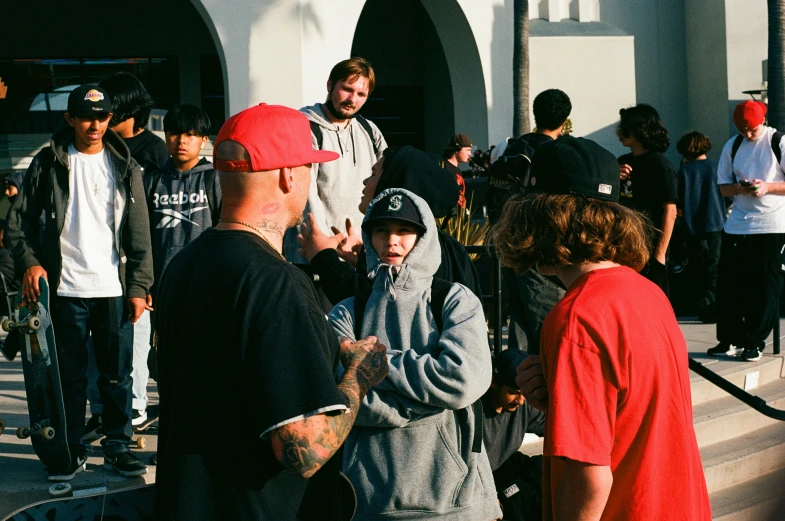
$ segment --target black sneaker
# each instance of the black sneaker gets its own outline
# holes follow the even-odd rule
[[[72,455],[70,468],[66,469],[47,469],[48,476],[48,480],[55,482],[69,481],[74,478],[76,474],[85,470],[87,458],[82,454]]]
[[[729,344],[721,342],[716,346],[707,350],[707,354],[714,356],[732,356],[736,354],[739,350],[733,344]]]
[[[86,424],[82,440],[87,443],[94,441],[101,438],[105,435],[103,428],[101,414],[94,414]]]
[[[111,456],[105,455],[104,460],[104,468],[118,472],[120,475],[128,477],[134,476],[138,476],[148,473],[145,464],[138,459],[135,455],[129,452],[121,452]]]
[[[762,355],[762,351],[757,348],[752,347],[748,347],[743,349],[743,351],[741,355],[741,359],[745,361],[757,361],[761,359]]]

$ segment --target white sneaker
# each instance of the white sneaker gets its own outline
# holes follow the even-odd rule
[[[147,414],[146,410],[138,410],[134,409],[132,415],[132,426],[138,426],[142,424],[147,421]]]

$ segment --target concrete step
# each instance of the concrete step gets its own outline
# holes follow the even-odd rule
[[[708,491],[712,493],[732,487],[754,479],[765,474],[785,469],[785,422],[777,422],[773,425],[752,431],[736,438],[718,443],[701,449],[701,455]]]
[[[782,521],[785,517],[785,468],[774,472],[760,476],[737,486],[716,492],[710,495],[713,521]]]
[[[692,358],[740,388],[747,390],[752,394],[756,394],[756,389],[785,378],[782,356],[764,355],[760,361],[751,363],[739,361],[731,357],[713,357],[703,354],[691,353]],[[717,386],[691,371],[691,390],[693,407],[718,399],[730,396]]]
[[[733,439],[780,422],[764,415],[732,396],[725,393],[725,397],[706,402],[693,408],[694,425],[699,447],[706,447]],[[785,409],[785,379],[778,379],[751,392],[765,400],[768,405],[781,409]]]

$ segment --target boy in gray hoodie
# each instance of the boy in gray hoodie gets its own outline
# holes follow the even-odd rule
[[[481,441],[481,416],[475,416],[473,404],[485,393],[491,381],[491,360],[484,317],[479,299],[461,284],[452,284],[444,299],[440,327],[433,315],[432,296],[433,274],[442,262],[436,224],[430,209],[421,198],[402,188],[383,191],[368,207],[362,229],[369,271],[374,284],[360,318],[355,316],[356,296],[337,304],[329,318],[339,337],[354,338],[356,329],[364,336],[372,334],[388,346],[389,375],[367,394],[345,446],[343,466],[358,495],[357,520],[386,519],[493,520],[501,517],[487,455]]]

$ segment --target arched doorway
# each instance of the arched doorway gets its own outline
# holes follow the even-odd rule
[[[8,3],[0,20],[0,33],[9,44],[0,48],[0,77],[8,89],[6,99],[0,99],[0,134],[48,134],[63,124],[62,115],[68,92],[76,85],[98,81],[110,72],[127,71],[140,78],[156,102],[155,109],[164,112],[177,103],[186,102],[201,106],[212,118],[215,132],[225,119],[223,68],[211,34],[201,16],[189,0],[138,0],[131,6],[123,2],[101,3],[100,9],[71,8],[61,2],[56,7],[44,0]]]
[[[377,89],[362,111],[378,124],[390,145],[410,144],[433,154],[439,153],[454,132],[467,133],[479,146],[487,146],[488,135],[487,104],[479,54],[470,28],[460,7],[455,0],[444,0],[439,2],[367,0],[358,23],[352,47],[352,54],[362,56],[372,62],[377,76]]]

